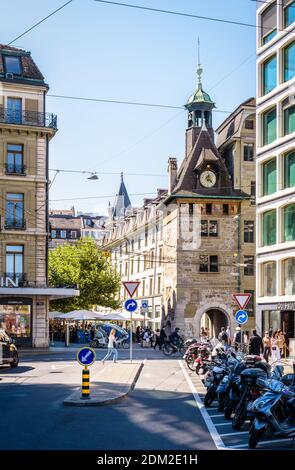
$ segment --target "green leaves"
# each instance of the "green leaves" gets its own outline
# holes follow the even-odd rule
[[[78,286],[81,296],[67,299],[51,301],[50,309],[66,312],[76,309],[92,309],[93,305],[99,305],[114,308],[118,308],[120,304],[118,300],[118,296],[120,288],[120,278],[105,253],[98,248],[94,240],[90,238],[80,239],[76,244],[69,244],[61,245],[49,252],[49,285],[53,287],[69,287]]]

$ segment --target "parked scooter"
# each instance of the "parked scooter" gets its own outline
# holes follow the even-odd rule
[[[249,448],[255,449],[259,441],[264,436],[279,438],[295,438],[295,386],[286,386],[283,382],[273,379],[268,380],[258,379],[260,385],[267,392],[249,406],[249,410],[254,417],[249,433]]]

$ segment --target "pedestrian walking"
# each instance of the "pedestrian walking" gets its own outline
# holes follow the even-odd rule
[[[280,350],[278,344],[278,331],[274,331],[273,336],[271,342],[271,357],[272,363],[276,362],[280,363],[281,357]]]
[[[154,349],[155,350],[158,345],[159,349],[160,350],[161,350],[160,335],[160,331],[158,328],[155,332],[155,336],[154,334],[155,339],[153,347]]]
[[[110,333],[108,341],[108,351],[106,355],[102,360],[102,364],[104,365],[104,363],[107,359],[113,355],[113,361],[114,363],[117,362],[118,356],[118,352],[116,348],[116,330],[113,328]]]
[[[263,356],[267,363],[269,362],[269,358],[271,355],[271,339],[268,331],[265,331],[265,332],[262,342],[263,340],[263,345],[264,349],[263,352]]]
[[[285,337],[282,331],[283,330],[278,330],[278,336],[277,340],[279,349],[280,349],[280,352],[281,358],[284,354],[284,349],[286,344],[285,339]]]
[[[160,331],[160,346],[159,348],[161,351],[163,344],[164,346],[165,340],[167,337],[167,335],[163,326]]]
[[[250,337],[249,344],[249,354],[257,355],[258,357],[262,352],[263,354],[263,343],[262,339],[258,334],[256,329],[253,329],[252,332],[252,336]]]
[[[227,349],[228,343],[228,335],[227,335],[225,327],[221,327],[221,330],[218,336],[218,341],[222,343],[222,345],[226,347]]]

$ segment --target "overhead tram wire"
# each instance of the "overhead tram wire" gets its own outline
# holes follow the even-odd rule
[[[45,17],[43,18],[21,34],[16,37],[11,41],[7,44],[9,45],[13,44],[15,42],[19,39],[24,36],[31,31],[37,27],[51,17],[63,9],[68,5],[73,2],[73,0],[69,0],[58,8]]]
[[[111,1],[105,0],[94,0],[95,2],[103,4],[124,7],[130,8],[157,13],[167,14],[177,16],[186,17],[194,19],[199,19],[203,20],[216,22],[229,24],[253,28],[259,28],[261,27],[255,24],[232,20],[228,20],[214,17],[197,15],[184,12],[170,10],[160,9],[149,7],[132,4]]]

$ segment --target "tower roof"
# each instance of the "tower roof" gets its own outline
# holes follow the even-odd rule
[[[118,194],[116,196],[115,203],[113,209],[113,215],[112,213],[113,218],[118,217],[124,216],[126,209],[127,209],[131,207],[131,202],[124,182],[123,177],[123,173],[121,173],[121,181]]]
[[[208,93],[205,92],[202,87],[202,83],[201,79],[203,70],[200,64],[199,62],[197,69],[197,90],[189,97],[185,106],[189,110],[193,105],[198,104],[196,105],[202,104],[209,105],[210,109],[211,108],[215,107],[215,104],[211,99]]]

